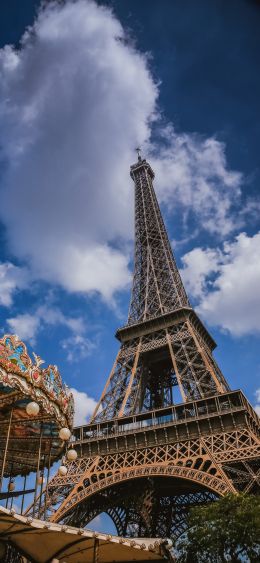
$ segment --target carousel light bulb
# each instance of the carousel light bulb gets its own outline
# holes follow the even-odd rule
[[[67,458],[69,461],[73,461],[77,459],[77,451],[74,449],[69,449],[67,452]]]
[[[40,407],[39,407],[38,403],[34,402],[31,402],[27,404],[26,409],[27,414],[33,416],[37,416],[39,412]]]
[[[9,492],[13,492],[15,489],[15,483],[12,481],[11,481],[8,486],[8,488]]]
[[[67,474],[67,467],[63,465],[61,465],[58,470],[59,475],[64,476]]]
[[[71,433],[69,429],[65,427],[63,428],[61,428],[59,432],[59,437],[64,441],[68,441],[70,439]]]

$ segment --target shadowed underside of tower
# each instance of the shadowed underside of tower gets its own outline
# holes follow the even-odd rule
[[[154,174],[149,164],[139,156],[138,162],[130,168],[135,187],[135,261],[132,293],[127,325],[116,332],[121,345],[118,354],[90,424],[75,429],[74,436],[79,459],[67,465],[68,471],[65,477],[56,475],[49,484],[46,503],[51,520],[83,526],[103,511],[111,516],[120,535],[176,538],[185,529],[187,512],[190,506],[211,501],[228,492],[245,491],[254,493],[259,490],[260,464],[259,419],[241,391],[231,391],[212,354],[216,344],[189,303],[172,251],[153,187]],[[39,513],[42,502],[39,497]]]

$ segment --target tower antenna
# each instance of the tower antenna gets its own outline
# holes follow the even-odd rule
[[[138,161],[141,161],[141,149],[142,148],[138,147],[134,150],[136,150],[138,157]]]

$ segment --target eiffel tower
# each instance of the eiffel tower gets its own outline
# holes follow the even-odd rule
[[[216,344],[189,302],[174,258],[153,186],[154,173],[148,162],[138,154],[138,161],[131,168],[130,174],[135,186],[135,259],[132,294],[127,325],[119,329],[116,334],[121,346],[99,402],[89,424],[75,428],[73,444],[78,453],[78,460],[68,463],[66,476],[55,475],[48,485],[48,507],[50,520],[83,527],[99,514],[105,511],[112,519],[120,536],[169,537],[174,539],[185,530],[187,511],[192,506],[212,501],[227,493],[242,491],[256,493],[260,483],[260,458],[259,419],[241,390],[231,391],[212,354]]]

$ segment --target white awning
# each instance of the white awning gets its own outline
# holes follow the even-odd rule
[[[171,561],[170,552],[171,543],[166,540],[143,538],[123,538],[83,529],[48,522],[16,514],[14,511],[0,507],[0,549],[4,549],[4,544],[9,543],[19,550],[23,556],[38,563],[62,562],[71,563],[99,563],[143,561]]]

